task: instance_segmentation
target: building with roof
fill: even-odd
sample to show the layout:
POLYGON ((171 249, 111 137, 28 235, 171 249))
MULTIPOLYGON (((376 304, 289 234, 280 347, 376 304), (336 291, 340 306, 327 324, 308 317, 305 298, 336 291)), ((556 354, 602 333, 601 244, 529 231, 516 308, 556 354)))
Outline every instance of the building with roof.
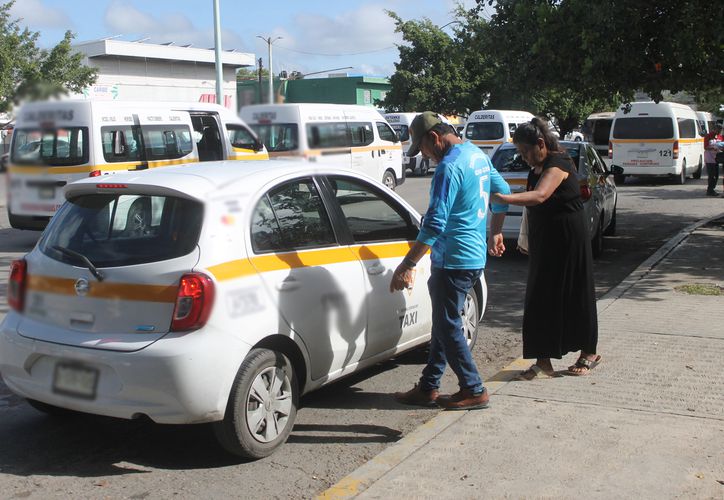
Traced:
MULTIPOLYGON (((122 100, 216 102, 216 84, 215 53, 213 49, 196 48, 188 45, 156 44, 108 39, 78 43, 72 48, 84 55, 84 64, 98 68, 98 79, 94 85, 86 89, 80 97, 97 99, 122 100)), ((222 54, 224 106, 237 110, 236 72, 239 68, 254 65, 255 59, 253 54, 225 50, 222 54)))

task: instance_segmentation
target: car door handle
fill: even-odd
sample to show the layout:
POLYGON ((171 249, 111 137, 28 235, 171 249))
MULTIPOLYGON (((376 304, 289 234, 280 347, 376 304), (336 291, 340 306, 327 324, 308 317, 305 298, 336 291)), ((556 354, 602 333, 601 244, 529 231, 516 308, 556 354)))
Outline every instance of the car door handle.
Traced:
POLYGON ((292 291, 298 289, 300 286, 300 282, 295 279, 285 279, 285 280, 277 284, 276 288, 280 291, 292 291))
POLYGON ((384 265, 377 264, 369 267, 367 269, 368 274, 373 275, 377 275, 382 274, 385 270, 386 269, 384 265))

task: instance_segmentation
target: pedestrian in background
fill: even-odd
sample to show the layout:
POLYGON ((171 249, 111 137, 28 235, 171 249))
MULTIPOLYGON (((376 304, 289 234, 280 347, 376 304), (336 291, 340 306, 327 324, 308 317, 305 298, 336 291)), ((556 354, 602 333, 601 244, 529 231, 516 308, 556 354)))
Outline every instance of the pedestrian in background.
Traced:
POLYGON ((567 369, 570 375, 585 375, 600 362, 602 356, 596 355, 598 331, 592 264, 592 252, 586 224, 576 169, 571 159, 561 147, 544 119, 535 118, 530 122, 519 126, 514 133, 513 141, 521 155, 532 168, 528 177, 526 192, 493 196, 492 200, 526 207, 528 223, 528 242, 529 264, 523 323, 523 358, 536 358, 535 364, 519 375, 524 380, 548 377, 555 374, 550 358, 559 359, 568 352, 581 351, 577 362, 567 369))
POLYGON ((407 155, 414 156, 419 152, 438 162, 431 184, 429 205, 416 241, 393 274, 390 291, 397 291, 413 286, 415 264, 431 249, 432 267, 428 285, 432 307, 432 326, 429 358, 418 383, 410 391, 394 393, 395 399, 403 404, 427 406, 437 403, 443 409, 460 410, 483 408, 488 405, 489 395, 484 387, 463 332, 462 313, 466 295, 481 276, 486 262, 486 249, 491 255, 500 256, 505 250, 502 233, 502 225, 508 206, 500 204, 492 204, 491 236, 486 244, 486 220, 490 193, 511 193, 508 185, 494 168, 488 156, 471 143, 462 141, 456 134, 454 129, 433 112, 425 112, 415 117, 410 126, 412 141, 407 155), (440 382, 447 363, 457 376, 460 390, 452 395, 439 395, 440 382))
POLYGON ((717 142, 721 129, 721 125, 715 125, 708 134, 705 135, 704 140, 704 144, 705 152, 704 159, 706 167, 708 179, 706 195, 709 196, 720 196, 715 190, 719 175, 719 166, 716 159, 717 154, 721 149, 717 142))

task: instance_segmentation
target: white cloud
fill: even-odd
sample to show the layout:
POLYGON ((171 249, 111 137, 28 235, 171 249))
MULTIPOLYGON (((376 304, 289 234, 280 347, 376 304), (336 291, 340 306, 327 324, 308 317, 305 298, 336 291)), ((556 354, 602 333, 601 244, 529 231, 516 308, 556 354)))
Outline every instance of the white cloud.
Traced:
POLYGON ((36 31, 41 28, 71 29, 73 26, 71 19, 60 8, 52 7, 45 5, 42 0, 20 0, 15 3, 10 10, 11 19, 20 19, 23 26, 27 26, 31 30, 36 31))
MULTIPOLYGON (((197 28, 189 17, 179 12, 157 17, 153 16, 138 9, 127 0, 113 0, 109 5, 105 14, 105 24, 111 35, 122 35, 132 37, 149 37, 148 41, 152 43, 163 43, 172 42, 176 45, 182 45, 191 44, 196 47, 203 48, 210 48, 214 46, 214 37, 213 28, 203 29, 197 28)), ((240 37, 231 31, 222 29, 222 48, 227 49, 243 49, 243 43, 240 37)))

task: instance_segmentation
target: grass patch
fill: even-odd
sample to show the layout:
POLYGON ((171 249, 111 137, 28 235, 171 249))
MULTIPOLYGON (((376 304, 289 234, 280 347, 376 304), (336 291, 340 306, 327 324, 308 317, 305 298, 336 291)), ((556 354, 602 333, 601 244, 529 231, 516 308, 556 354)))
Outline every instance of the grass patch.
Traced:
POLYGON ((695 295, 722 296, 724 296, 724 290, 721 286, 708 284, 687 284, 674 287, 676 291, 688 294, 695 295))

